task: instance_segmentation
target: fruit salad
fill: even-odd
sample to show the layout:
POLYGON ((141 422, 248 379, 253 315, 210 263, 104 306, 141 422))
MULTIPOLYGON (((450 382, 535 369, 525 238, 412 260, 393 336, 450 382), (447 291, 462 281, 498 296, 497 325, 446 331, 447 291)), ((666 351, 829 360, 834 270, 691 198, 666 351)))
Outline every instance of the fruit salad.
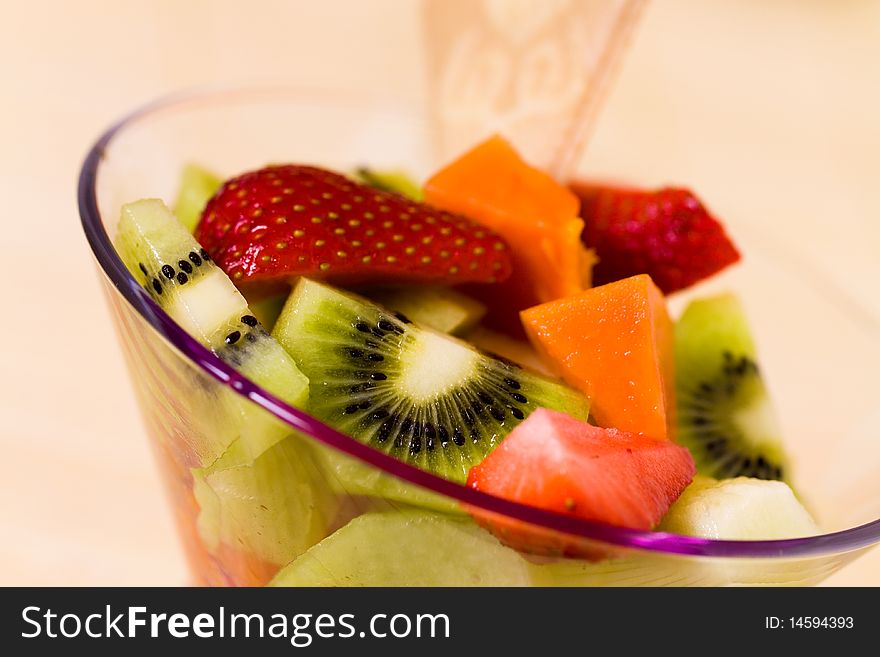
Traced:
MULTIPOLYGON (((200 166, 186 166, 173 207, 158 199, 133 200, 122 208, 115 244, 130 273, 168 315, 215 355, 279 399, 378 451, 460 485, 561 516, 637 530, 736 540, 788 538, 819 533, 791 487, 790 468, 743 307, 734 295, 699 295, 675 318, 666 299, 737 263, 742 256, 718 218, 687 188, 647 190, 581 181, 566 186, 525 162, 505 139, 494 135, 418 184, 402 171, 333 171, 303 163, 275 164, 225 177, 200 166)), ((600 576, 619 557, 565 536, 441 497, 303 436, 230 390, 228 396, 186 400, 208 417, 219 403, 234 410, 209 438, 187 446, 197 538, 210 558, 244 565, 228 577, 233 584, 318 585, 479 585, 578 584, 587 567, 600 576), (395 557, 401 540, 407 543, 407 559, 395 557)))

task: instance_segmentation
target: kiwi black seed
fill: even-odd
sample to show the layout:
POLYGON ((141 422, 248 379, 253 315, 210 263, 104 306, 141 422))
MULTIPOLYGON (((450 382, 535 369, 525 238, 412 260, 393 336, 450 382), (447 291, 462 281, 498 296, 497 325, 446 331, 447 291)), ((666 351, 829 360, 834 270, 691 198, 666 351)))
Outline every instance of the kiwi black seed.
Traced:
POLYGON ((152 290, 157 295, 162 295, 169 288, 180 286, 199 279, 204 274, 213 271, 213 267, 202 267, 208 260, 204 259, 193 251, 188 253, 184 252, 180 258, 171 258, 161 261, 147 264, 139 261, 138 266, 145 278, 145 287, 148 291, 152 290))
POLYGON ((465 343, 407 321, 368 301, 303 278, 275 326, 274 333, 310 380, 310 410, 318 417, 354 437, 396 457, 450 479, 463 482, 470 467, 480 461, 521 421, 539 406, 559 409, 586 419, 589 404, 583 396, 561 384, 481 354, 465 343))

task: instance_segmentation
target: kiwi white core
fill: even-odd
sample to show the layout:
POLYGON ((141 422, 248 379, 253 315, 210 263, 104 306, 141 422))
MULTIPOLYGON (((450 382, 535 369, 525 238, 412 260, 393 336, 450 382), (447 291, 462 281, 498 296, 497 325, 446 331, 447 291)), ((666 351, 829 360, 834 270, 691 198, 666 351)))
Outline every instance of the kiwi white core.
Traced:
POLYGON ((417 332, 414 341, 407 345, 405 358, 401 360, 402 368, 397 385, 402 393, 409 396, 414 402, 428 402, 447 393, 451 389, 469 378, 480 358, 477 353, 445 336, 436 334, 428 330, 417 332))
POLYGON ((181 287, 169 311, 188 333, 201 337, 208 336, 237 312, 246 313, 247 309, 246 302, 222 270, 216 269, 194 282, 191 286, 181 287))
POLYGON ((777 418, 768 394, 761 395, 755 395, 747 405, 737 410, 732 414, 731 419, 742 436, 758 438, 760 442, 764 442, 775 443, 779 434, 777 418), (764 430, 759 435, 755 435, 755 428, 760 428, 764 430))

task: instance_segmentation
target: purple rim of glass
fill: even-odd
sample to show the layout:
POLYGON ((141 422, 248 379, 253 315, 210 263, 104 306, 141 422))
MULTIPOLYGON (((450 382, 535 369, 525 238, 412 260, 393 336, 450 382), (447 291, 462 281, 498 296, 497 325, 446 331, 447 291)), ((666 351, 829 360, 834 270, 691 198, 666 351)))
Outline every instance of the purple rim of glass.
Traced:
POLYGON ((90 149, 81 168, 78 184, 78 205, 82 226, 94 254, 104 273, 122 296, 150 325, 186 358, 209 375, 270 412, 296 430, 396 477, 467 505, 577 537, 623 547, 669 554, 737 558, 799 558, 824 556, 854 551, 880 542, 880 519, 852 528, 829 534, 781 540, 741 541, 704 539, 659 532, 638 531, 569 517, 499 498, 444 479, 398 460, 339 432, 303 411, 285 403, 240 374, 191 337, 162 310, 133 278, 117 255, 103 224, 97 204, 96 186, 98 173, 104 152, 114 137, 128 125, 158 110, 167 109, 181 102, 280 90, 243 89, 234 91, 203 91, 171 95, 144 106, 123 118, 109 128, 90 149))

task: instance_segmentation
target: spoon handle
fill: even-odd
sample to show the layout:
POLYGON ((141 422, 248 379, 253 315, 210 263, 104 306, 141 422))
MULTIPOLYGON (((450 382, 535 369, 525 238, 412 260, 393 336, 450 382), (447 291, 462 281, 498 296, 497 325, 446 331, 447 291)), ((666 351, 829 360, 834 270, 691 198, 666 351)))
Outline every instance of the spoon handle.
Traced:
POLYGON ((439 162, 445 162, 495 132, 511 140, 528 162, 543 168, 562 181, 566 180, 576 165, 646 0, 424 0, 423 11, 431 120, 439 162))

